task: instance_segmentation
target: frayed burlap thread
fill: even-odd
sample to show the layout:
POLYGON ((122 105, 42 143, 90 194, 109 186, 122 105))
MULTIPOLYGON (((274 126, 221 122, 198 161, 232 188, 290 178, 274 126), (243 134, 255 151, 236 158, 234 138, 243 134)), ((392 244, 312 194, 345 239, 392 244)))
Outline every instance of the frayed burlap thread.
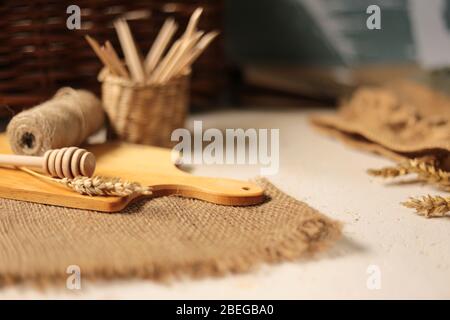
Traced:
POLYGON ((246 207, 221 206, 197 200, 177 197, 165 197, 137 202, 121 213, 109 214, 0 199, 0 282, 4 285, 8 283, 29 282, 44 284, 68 279, 66 270, 69 265, 80 266, 82 279, 141 278, 160 280, 172 279, 177 276, 190 276, 194 277, 215 276, 248 271, 263 263, 273 263, 297 259, 315 253, 333 243, 340 235, 340 223, 328 218, 306 204, 296 200, 277 189, 266 180, 259 178, 258 183, 265 189, 268 199, 261 205, 246 207))

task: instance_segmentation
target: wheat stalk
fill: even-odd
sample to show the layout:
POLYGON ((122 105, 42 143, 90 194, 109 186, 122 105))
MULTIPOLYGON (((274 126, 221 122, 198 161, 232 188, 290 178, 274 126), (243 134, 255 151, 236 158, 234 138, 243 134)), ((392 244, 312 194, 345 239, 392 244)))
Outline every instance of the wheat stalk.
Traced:
POLYGON ((410 208, 415 209, 417 213, 423 215, 428 218, 429 217, 442 217, 447 215, 450 211, 450 197, 434 196, 428 195, 420 198, 412 198, 402 203, 406 207, 410 208))
POLYGON ((108 177, 95 176, 91 178, 81 176, 70 179, 67 178, 59 179, 46 176, 29 169, 20 166, 19 169, 31 175, 43 180, 63 185, 83 195, 96 196, 118 196, 122 197, 134 194, 151 195, 152 193, 151 188, 143 186, 136 182, 125 181, 119 178, 115 177, 112 178, 108 177))
POLYGON ((393 178, 410 174, 410 171, 406 168, 402 166, 398 165, 399 166, 391 167, 386 167, 379 169, 368 169, 367 172, 369 175, 378 177, 387 178, 393 178))

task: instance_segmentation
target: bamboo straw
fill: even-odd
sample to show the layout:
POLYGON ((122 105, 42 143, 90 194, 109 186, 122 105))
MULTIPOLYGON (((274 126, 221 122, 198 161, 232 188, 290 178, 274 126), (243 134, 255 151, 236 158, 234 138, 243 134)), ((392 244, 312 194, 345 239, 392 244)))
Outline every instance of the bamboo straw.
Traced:
POLYGON ((187 68, 194 63, 197 58, 202 54, 207 47, 219 34, 219 33, 220 32, 214 31, 207 34, 200 39, 194 48, 190 53, 189 51, 189 55, 185 55, 175 68, 173 74, 177 75, 178 74, 182 73, 187 68))
POLYGON ((105 47, 106 46, 101 46, 100 49, 102 53, 104 58, 107 62, 108 64, 108 68, 111 73, 118 76, 120 75, 120 72, 112 58, 109 53, 105 47))
POLYGON ((125 56, 126 61, 131 73, 132 79, 139 82, 143 82, 145 78, 144 68, 140 57, 127 22, 122 19, 118 19, 114 24, 117 33, 125 56))
POLYGON ((191 38, 181 43, 181 44, 174 56, 168 64, 164 69, 160 77, 160 82, 164 83, 166 81, 172 76, 175 75, 174 71, 184 56, 188 55, 189 53, 198 41, 203 35, 203 32, 196 32, 191 38))
POLYGON ((190 18, 190 19, 186 28, 186 30, 183 36, 184 40, 187 41, 191 38, 195 31, 198 23, 198 21, 203 11, 203 9, 204 8, 200 7, 195 10, 194 11, 190 18))
POLYGON ((178 27, 174 20, 170 18, 165 21, 162 27, 148 53, 144 62, 138 50, 126 20, 122 18, 115 21, 114 25, 125 57, 126 65, 122 62, 114 48, 110 42, 106 41, 105 45, 101 47, 96 40, 86 35, 86 39, 96 54, 108 70, 113 74, 127 79, 131 79, 136 82, 149 84, 154 83, 161 84, 165 83, 171 79, 185 73, 206 48, 217 36, 218 32, 214 31, 206 34, 202 31, 197 31, 197 26, 203 10, 200 6, 192 13, 185 31, 181 37, 168 47, 178 27))
POLYGON ((204 9, 200 7, 195 10, 191 16, 187 26, 184 34, 181 39, 178 39, 171 48, 168 53, 150 78, 150 82, 161 83, 163 78, 166 78, 167 71, 166 68, 171 66, 174 61, 178 60, 178 54, 177 53, 180 48, 184 47, 188 41, 190 41, 198 23, 198 21, 204 9))
POLYGON ((129 75, 125 67, 120 59, 117 54, 113 46, 110 41, 106 41, 105 45, 106 51, 106 52, 110 57, 114 66, 116 67, 120 75, 121 76, 128 79, 129 75))
POLYGON ((132 11, 128 11, 121 15, 121 17, 122 19, 130 21, 131 20, 136 20, 147 19, 151 17, 151 11, 147 10, 136 10, 132 11))
POLYGON ((203 11, 203 7, 199 7, 192 13, 185 31, 180 40, 179 38, 180 43, 176 49, 161 69, 161 70, 156 76, 156 82, 161 83, 165 81, 170 78, 170 74, 172 73, 174 68, 180 59, 193 45, 196 41, 193 41, 194 33, 197 27, 199 19, 203 11))
POLYGON ((175 23, 173 19, 167 19, 161 29, 157 37, 147 55, 145 61, 145 70, 148 76, 154 69, 158 63, 167 46, 175 33, 178 27, 176 23, 175 23))
POLYGON ((88 35, 86 35, 85 38, 92 48, 101 61, 112 73, 116 74, 116 71, 112 65, 108 58, 103 51, 102 51, 100 46, 97 41, 88 35))
POLYGON ((203 34, 203 32, 199 33, 195 33, 198 23, 200 17, 203 11, 203 8, 199 7, 192 14, 189 21, 184 34, 181 39, 181 43, 176 53, 167 64, 160 75, 159 73, 156 81, 162 83, 177 75, 178 75, 177 70, 182 70, 177 66, 186 59, 185 57, 189 55, 189 52, 198 40, 203 34))
POLYGON ((178 39, 172 46, 169 51, 162 60, 157 67, 153 73, 150 78, 150 83, 156 83, 160 82, 161 75, 164 71, 165 68, 170 62, 173 58, 181 44, 181 39, 178 39))

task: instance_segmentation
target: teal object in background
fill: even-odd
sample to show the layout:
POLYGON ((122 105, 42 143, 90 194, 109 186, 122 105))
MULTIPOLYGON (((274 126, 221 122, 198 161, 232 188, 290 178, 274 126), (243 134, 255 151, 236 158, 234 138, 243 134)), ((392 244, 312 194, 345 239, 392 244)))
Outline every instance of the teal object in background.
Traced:
MULTIPOLYGON (((294 0, 228 0, 226 4, 227 25, 226 29, 227 41, 226 45, 228 56, 235 62, 242 64, 285 64, 339 66, 355 66, 367 64, 413 62, 418 60, 418 47, 415 41, 413 22, 411 18, 411 0, 294 0), (369 16, 366 12, 367 6, 377 4, 381 9, 381 30, 369 30, 366 25, 366 21, 369 16)), ((430 0, 429 3, 446 6, 441 14, 446 17, 446 26, 450 24, 449 0, 430 0)), ((429 0, 419 0, 425 2, 429 0)))
POLYGON ((242 1, 236 0, 226 1, 226 37, 227 41, 226 46, 228 55, 236 62, 245 63, 261 63, 274 62, 293 63, 326 62, 330 64, 339 64, 343 62, 339 55, 322 40, 322 36, 311 16, 307 13, 299 2, 288 0, 246 0, 242 1))

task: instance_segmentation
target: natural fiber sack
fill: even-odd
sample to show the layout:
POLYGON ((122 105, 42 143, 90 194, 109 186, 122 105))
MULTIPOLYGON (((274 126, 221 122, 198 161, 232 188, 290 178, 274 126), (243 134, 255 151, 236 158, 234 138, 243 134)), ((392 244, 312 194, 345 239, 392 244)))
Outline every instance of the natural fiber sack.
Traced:
POLYGON ((348 101, 344 102, 336 114, 316 115, 312 117, 312 123, 324 132, 336 137, 358 148, 378 153, 398 161, 407 158, 433 157, 442 169, 450 171, 450 98, 422 84, 410 81, 399 81, 380 88, 365 87, 358 89, 348 101))

